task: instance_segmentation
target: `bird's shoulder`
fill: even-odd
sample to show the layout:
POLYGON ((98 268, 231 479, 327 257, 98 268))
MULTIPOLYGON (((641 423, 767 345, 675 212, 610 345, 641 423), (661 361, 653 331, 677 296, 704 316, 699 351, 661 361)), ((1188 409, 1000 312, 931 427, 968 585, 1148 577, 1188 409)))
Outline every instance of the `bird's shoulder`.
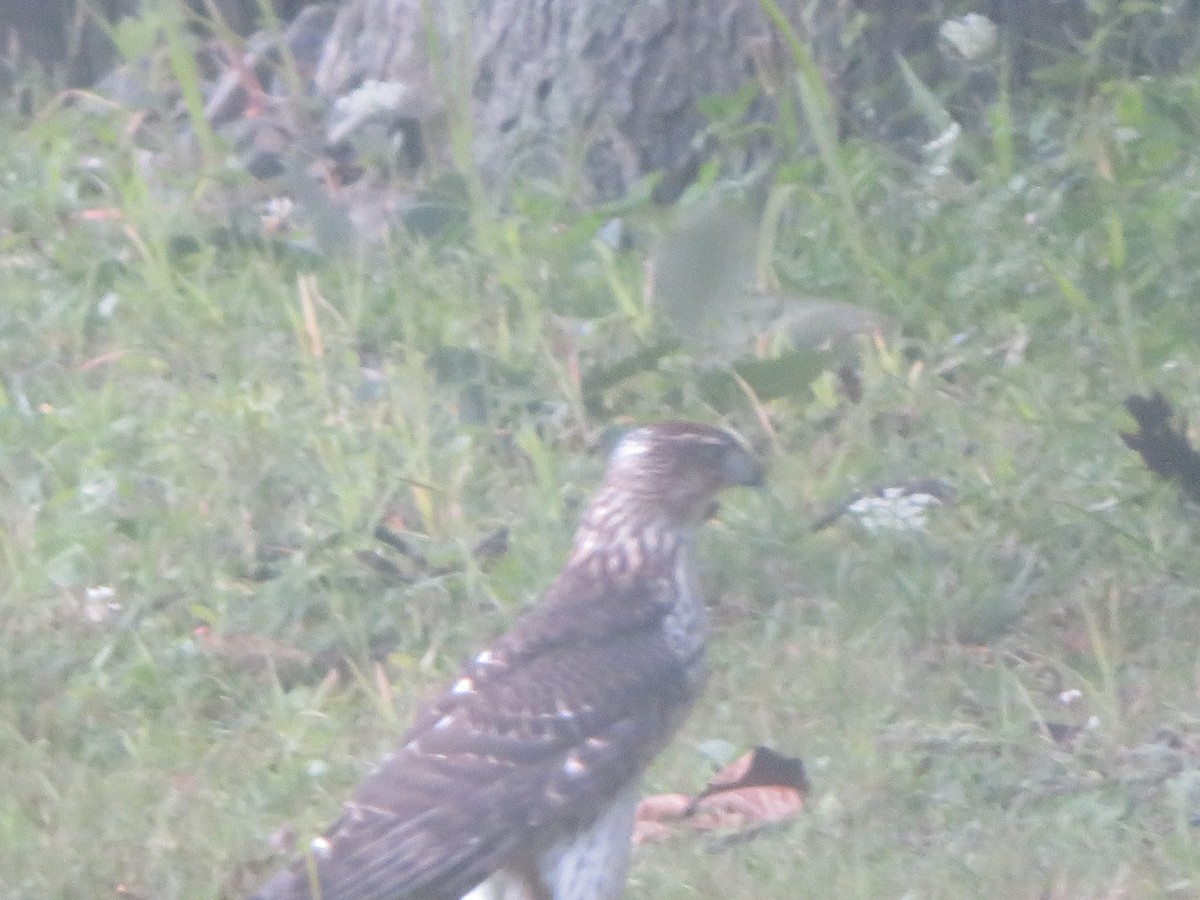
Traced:
POLYGON ((465 664, 454 681, 420 709, 403 744, 449 755, 459 753, 492 758, 510 753, 527 760, 557 753, 647 706, 684 701, 686 675, 664 639, 663 622, 669 611, 670 578, 659 573, 603 585, 569 568, 560 575, 538 605, 527 611, 509 630, 465 664))
POLYGON ((615 578, 606 574, 603 567, 585 560, 563 569, 536 605, 525 612, 504 635, 497 639, 484 655, 484 659, 503 662, 507 666, 518 666, 526 660, 579 645, 615 641, 640 632, 653 632, 669 613, 678 588, 672 567, 668 565, 648 565, 615 578))

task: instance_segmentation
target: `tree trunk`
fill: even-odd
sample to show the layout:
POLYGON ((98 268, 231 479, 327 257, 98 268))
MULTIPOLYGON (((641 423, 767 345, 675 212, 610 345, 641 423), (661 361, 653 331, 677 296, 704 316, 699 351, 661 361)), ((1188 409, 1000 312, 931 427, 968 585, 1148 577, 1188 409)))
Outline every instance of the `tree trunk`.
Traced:
MULTIPOLYGON (((403 83, 406 107, 397 111, 420 122, 439 143, 447 110, 469 108, 475 161, 489 181, 502 183, 510 177, 576 178, 585 199, 619 197, 646 174, 662 171, 670 194, 687 183, 702 155, 706 119, 696 102, 711 95, 728 95, 767 78, 781 51, 757 0, 375 0, 348 0, 339 14, 316 77, 319 92, 334 98, 369 80, 403 83)), ((747 111, 755 120, 771 116, 772 103, 762 91, 747 111)))

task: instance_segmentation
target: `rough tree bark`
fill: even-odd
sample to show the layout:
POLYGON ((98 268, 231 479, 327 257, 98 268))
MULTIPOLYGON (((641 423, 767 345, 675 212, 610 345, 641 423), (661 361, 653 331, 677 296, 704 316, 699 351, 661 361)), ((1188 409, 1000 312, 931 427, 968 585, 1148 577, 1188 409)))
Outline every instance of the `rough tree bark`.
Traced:
MULTIPOLYGON (((492 182, 512 175, 578 176, 583 193, 593 199, 619 196, 644 175, 661 170, 672 187, 685 185, 705 149, 699 145, 707 122, 696 101, 708 96, 733 94, 753 82, 767 82, 783 51, 757 0, 348 0, 340 11, 316 77, 319 92, 334 98, 369 80, 404 84, 404 107, 397 111, 438 131, 438 116, 455 107, 455 95, 469 98, 475 162, 492 182), (441 48, 436 60, 429 49, 441 48)), ((771 116, 773 101, 762 91, 747 113, 753 119, 771 116)), ((798 5, 794 0, 783 0, 784 9, 798 5)))

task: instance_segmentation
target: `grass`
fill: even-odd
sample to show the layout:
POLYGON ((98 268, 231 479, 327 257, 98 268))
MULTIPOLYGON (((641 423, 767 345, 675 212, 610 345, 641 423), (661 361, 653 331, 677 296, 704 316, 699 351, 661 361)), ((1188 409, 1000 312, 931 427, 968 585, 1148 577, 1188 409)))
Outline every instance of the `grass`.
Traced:
POLYGON ((561 563, 578 511, 602 470, 601 436, 617 421, 683 416, 735 424, 773 456, 769 491, 730 497, 705 539, 706 582, 714 602, 713 675, 701 708, 650 774, 649 790, 689 790, 707 780, 709 742, 768 746, 805 758, 815 788, 805 815, 789 826, 718 851, 696 839, 638 849, 630 897, 1170 897, 1199 891, 1200 747, 1196 517, 1119 442, 1125 393, 1157 386, 1196 419, 1197 168, 1194 72, 1102 81, 1088 67, 1082 104, 1071 90, 1040 90, 1009 111, 1017 155, 981 136, 970 157, 981 170, 936 178, 864 141, 823 147, 822 164, 790 160, 775 174, 773 219, 758 253, 784 291, 851 302, 891 316, 902 336, 861 344, 862 400, 847 401, 829 374, 764 403, 701 389, 703 362, 684 350, 589 397, 574 377, 628 358, 661 337, 640 290, 645 248, 662 227, 647 208, 629 212, 635 247, 615 253, 592 242, 599 219, 542 190, 517 195, 506 213, 475 209, 468 235, 313 258, 284 245, 223 241, 206 204, 228 175, 147 172, 136 163, 125 112, 83 104, 8 123, 0 196, 0 716, 0 897, 214 897, 242 892, 275 865, 269 840, 284 823, 306 836, 328 822, 355 781, 391 744, 415 703, 538 596, 561 563), (933 511, 925 532, 871 535, 846 520, 813 535, 808 524, 856 488, 932 476, 954 485, 958 501, 933 511), (227 643, 249 638, 344 662, 338 680, 253 653, 208 652, 194 631, 202 624, 227 643), (385 519, 431 561, 425 570, 372 537, 385 519), (512 528, 509 553, 492 563, 474 558, 470 547, 503 524, 512 528), (846 237, 846 189, 869 236, 846 237), (1087 726, 1070 742, 1052 740, 1049 725, 1087 726), (377 641, 393 649, 376 669, 377 641))

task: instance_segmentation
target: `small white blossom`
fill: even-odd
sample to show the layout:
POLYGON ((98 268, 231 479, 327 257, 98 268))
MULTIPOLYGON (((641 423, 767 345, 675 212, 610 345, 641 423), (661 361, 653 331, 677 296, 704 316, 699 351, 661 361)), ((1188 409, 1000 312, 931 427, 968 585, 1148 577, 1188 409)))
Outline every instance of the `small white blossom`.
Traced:
POLYGON ((941 505, 941 501, 931 494, 923 492, 910 493, 899 487, 885 488, 877 494, 861 497, 847 507, 847 511, 854 515, 866 530, 872 534, 887 531, 919 531, 925 528, 928 520, 926 508, 933 504, 941 505))

